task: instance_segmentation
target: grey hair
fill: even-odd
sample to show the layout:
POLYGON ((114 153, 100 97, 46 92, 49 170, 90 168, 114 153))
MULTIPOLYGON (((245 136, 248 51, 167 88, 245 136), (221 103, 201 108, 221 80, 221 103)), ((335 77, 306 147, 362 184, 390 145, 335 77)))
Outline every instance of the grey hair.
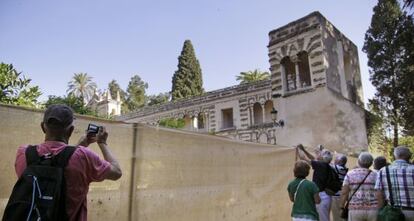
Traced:
POLYGON ((373 159, 372 155, 368 152, 364 152, 360 153, 360 154, 358 158, 358 165, 361 167, 365 168, 369 168, 373 163, 373 159))
POLYGON ((337 161, 338 165, 345 166, 347 162, 347 158, 346 155, 342 154, 338 154, 336 157, 336 163, 337 161))
POLYGON ((331 162, 333 157, 332 153, 328 150, 324 149, 323 151, 322 149, 321 155, 322 161, 326 163, 330 163, 331 162))
POLYGON ((397 159, 409 160, 410 159, 412 154, 411 155, 411 151, 407 148, 409 147, 403 146, 399 146, 395 148, 394 149, 394 157, 397 159))

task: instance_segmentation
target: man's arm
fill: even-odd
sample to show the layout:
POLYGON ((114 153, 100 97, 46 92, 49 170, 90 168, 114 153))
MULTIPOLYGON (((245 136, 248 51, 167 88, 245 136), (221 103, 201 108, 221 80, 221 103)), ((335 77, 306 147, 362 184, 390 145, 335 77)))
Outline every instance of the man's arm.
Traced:
POLYGON ((108 134, 105 127, 102 127, 99 131, 97 135, 97 142, 100 149, 103 155, 104 159, 110 163, 110 171, 106 173, 105 178, 106 179, 114 180, 118 180, 122 175, 122 171, 118 162, 110 150, 106 142, 108 135, 108 134))
POLYGON ((298 153, 300 159, 303 160, 308 161, 306 162, 311 163, 312 160, 315 160, 315 157, 304 148, 303 145, 300 144, 296 147, 300 150, 299 155, 298 153))

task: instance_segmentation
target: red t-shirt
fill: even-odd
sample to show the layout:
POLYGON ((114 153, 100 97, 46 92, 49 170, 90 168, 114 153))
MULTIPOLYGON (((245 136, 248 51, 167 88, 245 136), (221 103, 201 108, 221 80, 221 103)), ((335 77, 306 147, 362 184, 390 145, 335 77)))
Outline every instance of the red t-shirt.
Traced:
MULTIPOLYGON (((70 221, 87 221, 87 195, 89 188, 89 184, 92 182, 96 182, 103 181, 106 173, 110 170, 110 163, 104 160, 100 159, 100 157, 89 149, 85 147, 79 146, 72 155, 64 172, 66 183, 67 192, 66 195, 66 208, 70 221)), ((40 156, 42 156, 48 153, 55 155, 61 152, 67 145, 66 143, 55 141, 47 141, 37 146, 37 150, 40 156)), ((21 176, 26 167, 26 161, 25 152, 28 145, 20 146, 17 152, 15 167, 16 173, 19 178, 21 176)))

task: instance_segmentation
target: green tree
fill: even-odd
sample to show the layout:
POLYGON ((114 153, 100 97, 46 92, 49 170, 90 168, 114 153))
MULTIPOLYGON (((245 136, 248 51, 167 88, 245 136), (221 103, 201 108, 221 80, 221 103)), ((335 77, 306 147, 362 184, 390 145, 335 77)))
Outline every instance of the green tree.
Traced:
POLYGON ((92 81, 92 77, 90 76, 86 73, 75 73, 72 79, 68 84, 67 94, 72 95, 81 98, 82 102, 85 104, 87 104, 94 94, 97 88, 97 87, 96 83, 92 81))
POLYGON ((116 99, 118 91, 119 92, 121 101, 125 101, 126 97, 126 92, 123 90, 122 90, 120 86, 116 80, 111 80, 113 81, 109 82, 108 87, 112 98, 115 99, 116 99))
POLYGON ((374 100, 369 100, 368 109, 366 112, 365 117, 367 129, 368 146, 371 153, 377 153, 386 157, 389 159, 392 155, 392 149, 389 144, 389 140, 386 135, 386 131, 384 118, 382 110, 379 109, 378 103, 374 100))
POLYGON ((240 72, 240 75, 236 76, 236 80, 239 81, 241 81, 240 84, 250 83, 259 81, 266 80, 270 79, 270 75, 269 72, 263 72, 257 69, 256 69, 252 71, 242 72, 240 72))
POLYGON ((165 127, 179 129, 184 128, 185 124, 185 120, 183 119, 166 118, 159 121, 159 125, 165 127))
POLYGON ((134 75, 131 79, 128 85, 127 90, 127 97, 126 102, 129 110, 132 111, 144 106, 146 102, 146 89, 148 88, 148 84, 141 79, 138 75, 134 75))
POLYGON ((1 103, 18 105, 34 107, 38 103, 37 99, 41 94, 40 90, 38 86, 30 86, 31 79, 29 79, 24 76, 19 72, 15 70, 12 64, 0 63, 0 86, 1 90, 0 97, 0 101, 1 103))
POLYGON ((173 102, 178 99, 186 98, 203 94, 204 93, 201 68, 198 60, 197 60, 193 46, 190 40, 185 40, 181 54, 178 58, 178 70, 174 74, 172 80, 172 90, 171 92, 173 102))
POLYGON ((414 136, 414 24, 412 16, 406 16, 403 20, 403 27, 405 31, 401 33, 401 38, 403 43, 402 47, 405 53, 404 62, 402 66, 401 83, 401 87, 399 88, 402 100, 402 108, 401 112, 403 132, 406 135, 414 136))
POLYGON ((148 106, 158 105, 161 104, 166 103, 168 102, 170 97, 170 93, 166 92, 168 93, 160 93, 157 95, 152 95, 148 96, 148 106))
POLYGON ((372 17, 371 24, 365 35, 365 41, 363 51, 367 53, 368 59, 368 65, 370 68, 370 79, 372 83, 376 88, 377 92, 374 99, 380 109, 384 112, 384 116, 393 128, 393 133, 394 137, 393 142, 394 147, 398 145, 398 139, 399 127, 404 120, 403 117, 404 105, 407 99, 403 97, 407 95, 407 89, 404 85, 404 80, 409 73, 407 72, 409 63, 409 58, 412 54, 407 46, 412 39, 407 42, 407 35, 414 32, 412 24, 412 19, 402 12, 399 3, 395 0, 379 0, 377 5, 374 8, 374 13, 372 17))
POLYGON ((81 98, 80 97, 76 97, 72 95, 64 96, 65 97, 56 96, 50 95, 52 96, 49 96, 47 101, 44 104, 45 108, 49 107, 50 105, 57 104, 65 104, 72 108, 74 112, 79 114, 97 116, 97 113, 85 106, 81 98))

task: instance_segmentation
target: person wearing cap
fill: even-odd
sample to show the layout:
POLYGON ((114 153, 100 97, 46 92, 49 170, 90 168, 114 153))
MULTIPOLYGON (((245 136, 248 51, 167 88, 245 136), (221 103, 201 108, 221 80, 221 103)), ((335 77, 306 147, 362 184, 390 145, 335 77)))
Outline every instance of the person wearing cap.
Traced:
MULTIPOLYGON (((66 212, 69 220, 83 221, 87 220, 87 194, 90 182, 99 182, 107 179, 112 180, 117 180, 122 176, 122 172, 118 162, 110 150, 107 144, 108 133, 104 127, 101 128, 96 136, 88 136, 85 134, 80 140, 75 151, 70 158, 64 172, 66 183, 66 212), (102 159, 95 153, 87 147, 93 142, 97 142, 104 159, 102 159)), ((41 128, 45 135, 45 141, 36 147, 39 156, 52 155, 57 155, 68 146, 69 140, 74 130, 73 122, 74 118, 72 109, 65 105, 50 105, 44 113, 44 117, 41 123, 41 128)), ((21 176, 26 167, 26 160, 25 151, 29 145, 24 145, 18 148, 15 164, 15 168, 17 176, 21 176)))

